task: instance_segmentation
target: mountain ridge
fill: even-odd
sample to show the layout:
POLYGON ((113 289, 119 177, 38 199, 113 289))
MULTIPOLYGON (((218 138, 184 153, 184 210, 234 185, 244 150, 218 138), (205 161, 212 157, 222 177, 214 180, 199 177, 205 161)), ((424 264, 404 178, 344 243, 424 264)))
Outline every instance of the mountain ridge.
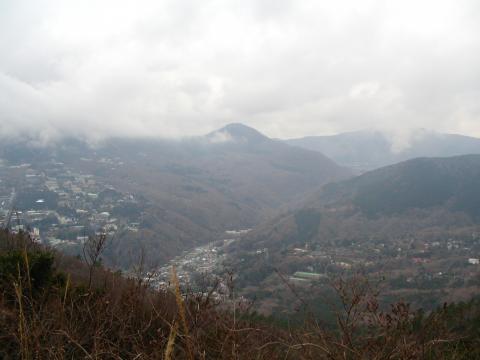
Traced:
POLYGON ((342 165, 356 169, 362 172, 389 165, 410 159, 421 157, 445 157, 480 153, 480 139, 463 135, 440 133, 423 129, 418 129, 402 134, 390 134, 375 130, 363 130, 327 136, 312 136, 301 138, 284 140, 288 144, 320 152, 342 165))
POLYGON ((134 250, 132 245, 153 249, 150 253, 162 262, 185 250, 218 238, 226 230, 252 227, 271 216, 282 208, 331 181, 350 177, 352 173, 319 153, 294 147, 268 138, 251 128, 238 124, 232 124, 204 136, 180 140, 158 139, 109 139, 93 147, 82 141, 66 142, 52 146, 36 148, 21 144, 10 147, 4 143, 0 148, 0 156, 10 164, 30 163, 34 170, 40 172, 54 162, 61 163, 61 167, 85 174, 94 174, 108 183, 120 192, 134 194, 149 203, 149 216, 144 218, 145 224, 149 224, 148 232, 133 234, 124 237, 116 243, 115 247, 134 250))

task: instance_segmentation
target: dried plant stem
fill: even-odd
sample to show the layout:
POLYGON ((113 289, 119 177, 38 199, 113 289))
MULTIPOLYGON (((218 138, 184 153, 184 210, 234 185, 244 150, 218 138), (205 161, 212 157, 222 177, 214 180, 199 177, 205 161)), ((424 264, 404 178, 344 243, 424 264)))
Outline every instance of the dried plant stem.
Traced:
POLYGON ((65 286, 65 290, 63 298, 63 307, 65 307, 66 300, 68 291, 70 284, 70 274, 68 274, 67 277, 66 285, 65 286))
POLYGON ((172 359, 172 353, 173 355, 175 341, 178 329, 178 323, 174 322, 171 326, 170 334, 168 340, 167 345, 165 351, 165 357, 164 355, 165 360, 169 360, 172 359))
POLYGON ((178 313, 179 313, 185 338, 185 340, 187 351, 187 355, 189 360, 193 360, 194 358, 193 352, 191 346, 189 338, 189 332, 186 317, 184 302, 180 290, 180 286, 176 272, 175 266, 172 266, 172 282, 175 288, 175 297, 178 309, 178 313))
POLYGON ((14 282, 15 293, 19 308, 18 330, 20 345, 21 360, 30 358, 29 354, 28 339, 26 332, 27 332, 27 327, 25 315, 23 305, 23 293, 21 279, 20 267, 18 263, 17 264, 18 278, 18 282, 14 282))

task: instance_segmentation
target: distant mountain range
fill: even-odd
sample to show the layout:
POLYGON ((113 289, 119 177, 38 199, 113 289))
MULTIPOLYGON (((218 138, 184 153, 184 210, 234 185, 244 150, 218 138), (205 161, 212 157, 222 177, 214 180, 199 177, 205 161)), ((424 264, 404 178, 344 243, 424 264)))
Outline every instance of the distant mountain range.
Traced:
POLYGON ((329 136, 312 136, 284 141, 288 144, 311 150, 320 152, 342 165, 354 169, 358 172, 366 171, 418 157, 445 157, 469 154, 480 154, 480 139, 466 136, 440 133, 419 129, 401 135, 391 135, 378 131, 358 131, 329 136))
MULTIPOLYGON (((32 146, 24 142, 3 141, 0 147, 0 158, 8 164, 31 163, 41 171, 43 162, 60 162, 78 171, 104 178, 119 191, 136 194, 149 202, 148 213, 144 218, 145 231, 135 236, 131 234, 117 240, 117 250, 144 247, 152 258, 162 262, 186 249, 219 238, 225 230, 256 227, 245 246, 258 240, 275 248, 280 243, 304 243, 310 241, 322 241, 322 233, 316 234, 315 227, 300 229, 300 238, 296 232, 296 221, 305 224, 316 224, 315 213, 329 219, 331 235, 330 240, 343 237, 342 231, 368 233, 373 218, 395 218, 398 225, 407 217, 414 228, 418 228, 407 214, 410 210, 442 209, 443 213, 459 212, 469 219, 479 215, 477 189, 480 165, 477 156, 464 156, 448 159, 417 159, 376 170, 354 178, 351 170, 338 164, 316 150, 322 150, 341 164, 364 165, 364 169, 410 157, 421 155, 466 153, 480 151, 480 140, 469 137, 422 132, 411 141, 409 148, 397 153, 385 136, 379 133, 363 132, 295 140, 285 142, 268 138, 254 129, 241 124, 231 124, 203 136, 179 140, 155 139, 109 139, 93 147, 76 139, 66 139, 61 142, 44 147, 32 146), (279 213, 284 213, 288 207, 301 209, 272 219, 279 213)), ((116 252, 118 258, 123 258, 120 252, 116 252)))
MULTIPOLYGON (((248 234, 222 248, 235 272, 239 295, 255 295, 266 309, 282 311, 295 302, 277 274, 283 274, 305 287, 312 278, 325 279, 328 272, 339 274, 347 270, 364 266, 371 274, 381 276, 390 271, 389 296, 397 296, 396 290, 409 294, 415 302, 424 286, 438 286, 421 299, 430 304, 443 298, 441 292, 477 291, 479 287, 467 261, 480 256, 480 153, 480 143, 480 139, 421 131, 414 134, 401 147, 379 132, 362 132, 285 141, 271 139, 243 124, 230 124, 207 135, 179 140, 155 139, 108 139, 93 146, 77 139, 68 139, 43 147, 5 140, 0 144, 0 163, 4 171, 18 177, 18 184, 28 184, 17 189, 17 200, 27 204, 40 197, 35 186, 28 182, 20 164, 29 163, 30 175, 41 174, 43 169, 55 169, 47 175, 37 175, 43 179, 59 176, 65 178, 92 173, 108 191, 97 194, 78 194, 79 204, 82 197, 97 196, 100 203, 104 197, 135 198, 134 207, 113 202, 111 216, 135 214, 134 227, 121 226, 105 255, 106 265, 114 258, 116 267, 130 268, 144 250, 148 264, 161 264, 187 250, 225 237, 225 230, 253 228, 248 234), (459 275, 466 280, 459 284, 459 275)), ((54 207, 59 196, 43 183, 42 207, 54 207)), ((69 205, 69 213, 76 214, 75 205, 69 205)))
MULTIPOLYGON (((150 255, 161 262, 184 250, 215 239, 226 230, 253 227, 293 201, 329 182, 350 177, 352 171, 338 165, 320 153, 290 146, 282 142, 270 139, 253 129, 240 124, 232 124, 204 136, 180 140, 150 139, 110 139, 93 147, 74 139, 68 139, 54 145, 39 148, 23 143, 3 144, 0 148, 0 156, 10 164, 31 163, 41 169, 44 161, 57 161, 80 171, 107 179, 118 190, 142 196, 152 204, 148 214, 151 231, 133 240, 147 249, 150 255)), ((117 242, 117 247, 132 248, 129 238, 117 242)))

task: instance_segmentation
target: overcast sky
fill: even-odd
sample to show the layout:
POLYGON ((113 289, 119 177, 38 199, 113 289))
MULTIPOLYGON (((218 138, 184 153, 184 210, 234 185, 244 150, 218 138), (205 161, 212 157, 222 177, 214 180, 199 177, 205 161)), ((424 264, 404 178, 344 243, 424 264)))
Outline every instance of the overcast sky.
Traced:
POLYGON ((270 136, 283 138, 332 133, 368 128, 405 129, 419 127, 480 136, 480 2, 476 0, 355 0, 315 1, 301 0, 163 0, 141 1, 105 0, 83 1, 0 0, 0 135, 28 134, 45 140, 62 135, 90 136, 96 138, 107 136, 174 136, 202 134, 231 122, 241 122, 254 127, 270 136))

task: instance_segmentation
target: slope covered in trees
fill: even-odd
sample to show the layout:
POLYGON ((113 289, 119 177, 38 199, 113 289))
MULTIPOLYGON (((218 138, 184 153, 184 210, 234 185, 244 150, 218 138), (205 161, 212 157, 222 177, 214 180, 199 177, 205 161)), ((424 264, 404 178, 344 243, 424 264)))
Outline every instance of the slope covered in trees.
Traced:
POLYGON ((373 171, 348 181, 326 185, 319 200, 321 204, 325 198, 330 203, 342 201, 349 202, 362 212, 369 215, 376 215, 401 213, 410 209, 425 209, 441 206, 454 211, 464 212, 473 217, 480 215, 480 194, 478 190, 480 183, 480 155, 468 155, 448 158, 419 158, 373 171))
MULTIPOLYGON (((281 311, 292 306, 285 300, 278 300, 286 297, 285 292, 277 291, 280 280, 275 275, 277 271, 295 280, 295 272, 310 272, 324 276, 352 271, 362 271, 378 277, 385 277, 388 297, 400 296, 430 309, 444 301, 458 298, 467 299, 480 290, 479 269, 468 261, 480 258, 480 194, 480 155, 466 155, 452 158, 420 158, 372 171, 351 179, 336 183, 327 184, 316 196, 312 196, 301 208, 287 212, 259 226, 239 241, 232 244, 229 250, 230 266, 238 270, 240 280, 246 296, 254 297, 256 292, 262 290, 262 301, 274 304, 266 307, 267 311, 281 311)), ((301 286, 309 295, 308 283, 301 286)), ((323 296, 319 291, 315 296, 323 296)))

